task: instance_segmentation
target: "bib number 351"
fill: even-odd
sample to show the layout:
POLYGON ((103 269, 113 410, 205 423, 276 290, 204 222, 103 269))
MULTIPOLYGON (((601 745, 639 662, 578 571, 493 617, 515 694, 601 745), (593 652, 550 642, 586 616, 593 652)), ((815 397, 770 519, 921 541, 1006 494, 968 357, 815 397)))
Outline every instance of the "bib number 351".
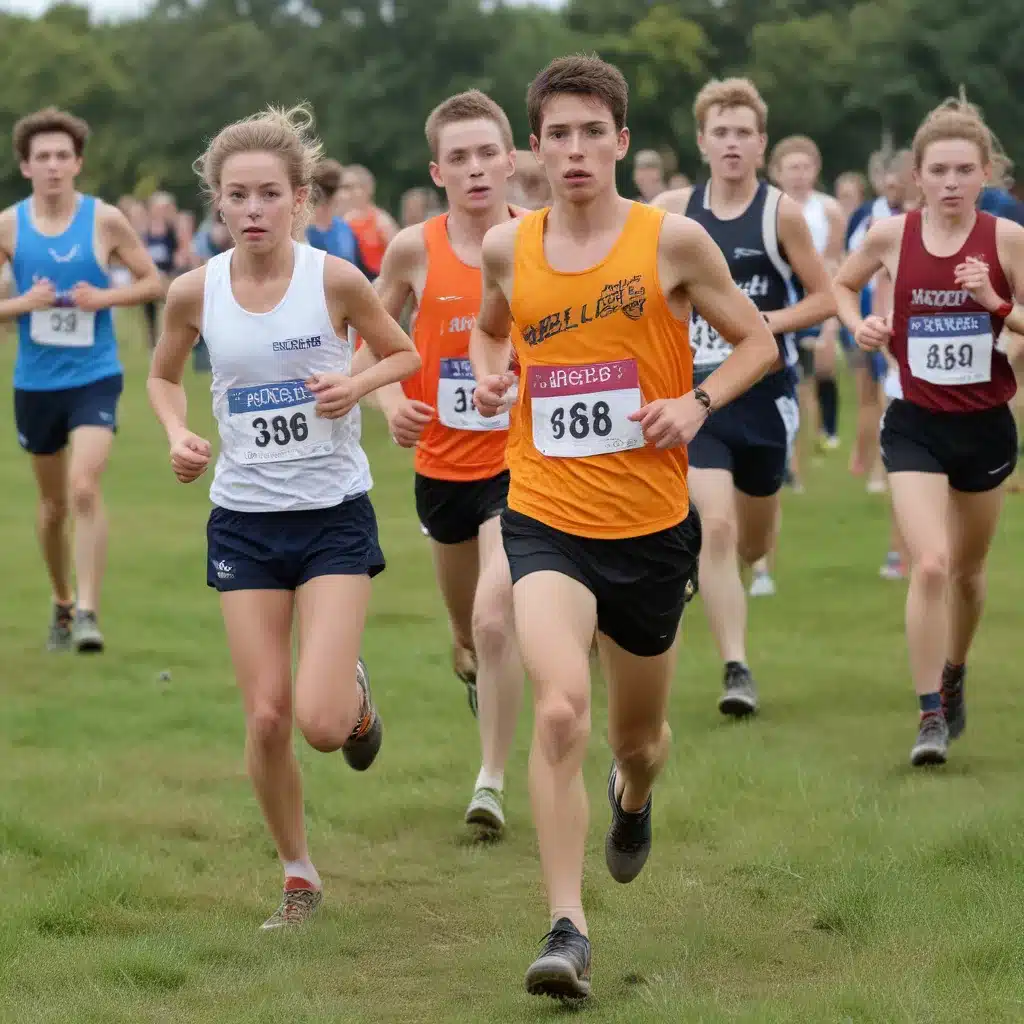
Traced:
POLYGON ((570 366, 534 366, 529 369, 529 388, 532 410, 532 426, 535 446, 544 456, 570 458, 586 457, 639 448, 644 445, 642 428, 627 418, 642 406, 636 360, 629 360, 570 366))

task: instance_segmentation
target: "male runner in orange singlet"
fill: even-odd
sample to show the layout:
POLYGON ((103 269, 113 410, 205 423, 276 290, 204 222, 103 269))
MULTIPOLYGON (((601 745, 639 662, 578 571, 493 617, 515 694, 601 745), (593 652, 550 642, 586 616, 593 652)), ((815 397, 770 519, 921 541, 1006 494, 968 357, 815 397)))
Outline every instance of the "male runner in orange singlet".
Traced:
POLYGON ((733 281, 719 248, 698 223, 618 196, 614 170, 628 150, 627 85, 619 70, 595 57, 574 56, 555 60, 535 78, 527 95, 532 145, 553 187, 553 206, 491 229, 483 242, 483 300, 470 346, 478 409, 486 415, 501 413, 514 379, 507 370, 513 344, 521 367, 518 403, 512 408, 508 450, 511 489, 501 528, 512 574, 515 623, 521 653, 534 687, 535 723, 530 762, 530 788, 552 925, 540 957, 526 972, 527 991, 565 998, 584 998, 590 991, 590 948, 580 892, 588 812, 582 769, 590 727, 589 653, 595 630, 608 684, 609 732, 614 759, 607 785, 613 820, 606 839, 606 861, 614 879, 628 883, 640 873, 651 847, 651 788, 668 755, 671 734, 665 717, 677 629, 700 547, 700 526, 686 494, 686 447, 708 415, 746 390, 767 371, 778 355, 774 339, 756 308, 733 281), (686 325, 691 300, 736 351, 698 389, 692 388, 692 363, 686 325))

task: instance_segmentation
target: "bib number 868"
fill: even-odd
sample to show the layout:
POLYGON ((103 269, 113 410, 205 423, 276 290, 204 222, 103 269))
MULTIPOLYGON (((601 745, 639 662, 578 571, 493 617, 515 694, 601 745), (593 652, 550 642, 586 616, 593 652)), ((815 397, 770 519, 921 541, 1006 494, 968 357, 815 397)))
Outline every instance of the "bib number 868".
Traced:
MULTIPOLYGON (((575 402, 568 410, 568 432, 574 438, 579 440, 587 437, 592 432, 601 438, 610 434, 612 427, 609 405, 603 401, 597 401, 589 409, 586 402, 575 402)), ((560 406, 555 408, 550 417, 551 435, 557 440, 563 439, 566 432, 566 409, 560 406)))
POLYGON ((283 416, 275 416, 268 422, 264 417, 258 417, 252 421, 252 427, 258 431, 255 441, 258 448, 265 448, 272 442, 279 446, 285 446, 293 440, 300 442, 304 441, 308 437, 309 429, 305 415, 299 411, 289 419, 283 416))

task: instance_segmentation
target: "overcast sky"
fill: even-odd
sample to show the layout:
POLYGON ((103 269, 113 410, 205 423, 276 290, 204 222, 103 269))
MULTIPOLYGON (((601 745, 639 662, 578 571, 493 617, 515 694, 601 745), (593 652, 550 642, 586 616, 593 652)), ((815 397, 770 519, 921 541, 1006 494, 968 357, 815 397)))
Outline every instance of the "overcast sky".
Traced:
MULTIPOLYGON (((148 0, 75 0, 83 4, 102 17, 119 17, 136 15, 142 12, 149 4, 148 0)), ((0 11, 19 13, 40 14, 51 5, 51 0, 0 0, 0 11)), ((557 7, 561 5, 562 0, 529 0, 550 7, 557 7)), ((518 2, 527 2, 527 0, 518 0, 518 2)))

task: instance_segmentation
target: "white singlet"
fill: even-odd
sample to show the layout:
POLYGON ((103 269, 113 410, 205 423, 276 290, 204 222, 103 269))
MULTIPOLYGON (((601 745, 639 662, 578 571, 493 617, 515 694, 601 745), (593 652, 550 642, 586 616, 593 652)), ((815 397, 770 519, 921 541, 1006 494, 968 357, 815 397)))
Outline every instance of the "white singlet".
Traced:
POLYGON ((238 512, 276 512, 328 508, 370 490, 372 483, 368 462, 360 443, 361 425, 359 405, 341 419, 322 419, 315 414, 315 398, 303 384, 313 373, 349 372, 353 350, 351 340, 337 337, 329 314, 324 285, 325 252, 294 242, 294 268, 288 290, 275 308, 265 313, 246 312, 234 298, 230 276, 233 249, 212 258, 206 266, 202 327, 212 366, 213 408, 222 443, 209 496, 216 505, 238 512))
POLYGON ((828 245, 831 228, 824 199, 821 193, 814 192, 803 206, 803 213, 812 237, 816 249, 819 254, 823 254, 828 245))

